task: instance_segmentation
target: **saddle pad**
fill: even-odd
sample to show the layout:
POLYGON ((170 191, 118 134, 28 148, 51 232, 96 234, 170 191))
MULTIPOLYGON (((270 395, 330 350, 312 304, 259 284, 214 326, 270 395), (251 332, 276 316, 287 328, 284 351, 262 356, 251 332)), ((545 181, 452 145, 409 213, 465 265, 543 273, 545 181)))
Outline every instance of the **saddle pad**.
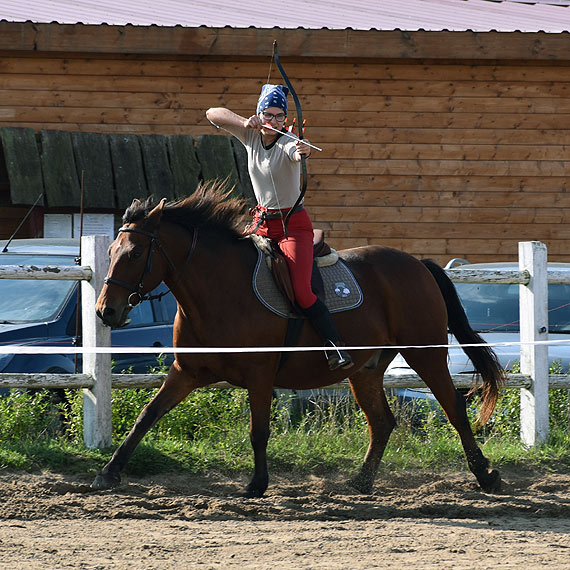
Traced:
MULTIPOLYGON (((324 301, 331 313, 349 310, 357 307, 363 302, 363 294, 353 274, 343 262, 340 260, 333 265, 319 268, 324 283, 325 297, 324 301)), ((298 313, 294 312, 288 299, 281 293, 265 260, 262 251, 256 246, 258 253, 258 258, 253 276, 253 289, 260 302, 277 315, 286 318, 303 318, 298 313)))

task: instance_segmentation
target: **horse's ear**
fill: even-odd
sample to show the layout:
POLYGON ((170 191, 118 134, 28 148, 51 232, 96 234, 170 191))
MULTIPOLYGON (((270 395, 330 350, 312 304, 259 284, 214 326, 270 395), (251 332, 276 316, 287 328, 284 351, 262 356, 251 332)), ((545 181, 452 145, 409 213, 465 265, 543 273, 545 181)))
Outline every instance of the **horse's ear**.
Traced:
POLYGON ((162 215, 163 209, 166 203, 166 198, 163 198, 158 205, 153 208, 150 212, 147 217, 147 221, 155 227, 159 225, 162 215))

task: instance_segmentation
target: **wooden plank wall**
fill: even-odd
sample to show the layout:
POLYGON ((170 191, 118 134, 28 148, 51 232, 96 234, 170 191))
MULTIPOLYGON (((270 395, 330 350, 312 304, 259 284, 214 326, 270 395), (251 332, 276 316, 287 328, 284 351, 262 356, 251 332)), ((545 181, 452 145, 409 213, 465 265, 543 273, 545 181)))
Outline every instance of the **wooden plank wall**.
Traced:
MULTIPOLYGON (((547 243, 550 260, 570 261, 567 239, 570 232, 570 173, 567 149, 570 134, 569 63, 472 61, 350 60, 321 58, 283 61, 300 96, 307 125, 306 136, 325 151, 313 154, 308 163, 310 178, 306 202, 316 226, 324 228, 333 247, 341 248, 370 244, 385 244, 443 263, 455 256, 477 261, 515 260, 518 241, 539 240, 547 243)), ((259 90, 268 73, 268 60, 207 57, 26 54, 0 53, 0 125, 113 133, 214 134, 215 130, 203 116, 209 106, 226 106, 243 115, 254 111, 259 90)), ((278 71, 273 67, 271 81, 279 81, 278 71)))
MULTIPOLYGON (((130 134, 115 134, 43 129, 37 133, 33 128, 11 127, 0 127, 0 149, 6 168, 11 205, 35 205, 49 209, 53 213, 58 211, 77 212, 83 203, 86 212, 122 213, 134 198, 142 200, 148 197, 165 198, 170 201, 184 198, 194 192, 201 180, 222 180, 234 196, 245 197, 252 207, 255 203, 253 190, 247 169, 247 153, 237 139, 218 135, 200 135, 196 145, 192 135, 130 134), (30 165, 37 162, 36 176, 30 176, 30 165)), ((0 226, 0 238, 5 237, 0 226)))

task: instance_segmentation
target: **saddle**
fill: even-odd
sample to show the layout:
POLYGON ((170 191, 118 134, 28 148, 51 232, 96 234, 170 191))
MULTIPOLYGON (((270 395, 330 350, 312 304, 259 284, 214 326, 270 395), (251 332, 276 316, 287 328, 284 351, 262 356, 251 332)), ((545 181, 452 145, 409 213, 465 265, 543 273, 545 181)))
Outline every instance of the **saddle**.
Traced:
MULTIPOLYGON (((287 262, 277 243, 265 237, 251 234, 251 237, 261 251, 265 254, 265 258, 271 270, 272 274, 279 289, 294 307, 295 305, 295 297, 287 262)), ((313 229, 313 271, 311 283, 313 289, 318 296, 323 289, 323 283, 318 268, 333 265, 338 261, 339 257, 337 252, 328 245, 325 241, 324 231, 319 229, 313 229)))

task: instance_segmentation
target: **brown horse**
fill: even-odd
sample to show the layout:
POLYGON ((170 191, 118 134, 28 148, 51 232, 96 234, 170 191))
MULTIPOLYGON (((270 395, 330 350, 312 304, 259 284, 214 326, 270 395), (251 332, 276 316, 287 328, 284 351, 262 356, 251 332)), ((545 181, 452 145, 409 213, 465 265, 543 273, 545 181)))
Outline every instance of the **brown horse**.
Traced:
MULTIPOLYGON (((96 305, 97 314, 108 326, 123 326, 131 307, 163 280, 179 302, 174 325, 174 347, 283 347, 287 320, 272 313, 260 303, 250 285, 258 251, 243 234, 244 202, 228 198, 219 185, 202 186, 182 202, 161 203, 153 208, 151 201, 134 201, 124 214, 122 227, 110 248, 110 271, 96 305)), ((360 283, 364 299, 359 308, 335 314, 335 321, 348 346, 400 346, 447 345, 448 326, 462 344, 484 342, 470 327, 451 281, 437 263, 420 261, 405 253, 387 247, 367 246, 338 252, 360 283)), ((141 413, 131 431, 92 484, 97 489, 108 489, 120 484, 120 472, 142 438, 156 422, 194 390, 222 380, 248 390, 251 415, 250 438, 254 453, 255 471, 246 491, 248 497, 262 497, 268 485, 266 449, 270 431, 270 407, 274 388, 307 389, 322 387, 341 381, 347 372, 330 372, 321 351, 294 352, 280 368, 280 353, 177 354, 160 390, 141 413)), ((349 483, 361 492, 371 492, 375 475, 395 422, 383 389, 383 374, 399 349, 353 350, 354 367, 350 372, 350 387, 368 422, 370 440, 363 467, 349 483)), ((479 449, 467 417, 464 397, 455 390, 448 368, 446 347, 400 349, 402 356, 430 388, 460 436, 469 466, 484 491, 493 492, 500 487, 500 477, 479 449)), ((492 413, 503 377, 494 353, 486 346, 464 348, 483 380, 480 419, 484 423, 492 413)), ((299 346, 322 346, 322 342, 310 325, 304 324, 299 346)))

